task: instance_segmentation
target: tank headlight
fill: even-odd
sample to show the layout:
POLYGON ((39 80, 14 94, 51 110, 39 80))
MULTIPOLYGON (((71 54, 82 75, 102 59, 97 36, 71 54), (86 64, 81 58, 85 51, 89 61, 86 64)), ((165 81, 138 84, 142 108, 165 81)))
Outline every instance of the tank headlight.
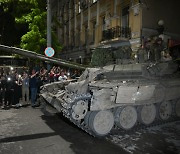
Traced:
POLYGON ((11 78, 9 77, 6 79, 9 81, 11 81, 11 78))
POLYGON ((21 78, 21 75, 18 75, 19 78, 21 78))
POLYGON ((12 67, 10 67, 11 71, 15 69, 12 67))

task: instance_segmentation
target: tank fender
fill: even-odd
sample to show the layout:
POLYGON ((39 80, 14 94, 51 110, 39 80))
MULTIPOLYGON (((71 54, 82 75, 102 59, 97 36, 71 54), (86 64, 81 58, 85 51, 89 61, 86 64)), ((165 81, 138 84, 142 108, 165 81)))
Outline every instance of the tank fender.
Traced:
POLYGON ((176 79, 170 80, 166 82, 163 82, 163 84, 165 88, 165 100, 169 100, 178 99, 180 95, 180 79, 178 78, 176 79))
POLYGON ((76 82, 72 83, 72 82, 66 86, 66 91, 70 92, 68 93, 84 94, 88 92, 88 82, 89 84, 88 80, 84 80, 82 81, 76 82))
POLYGON ((159 84, 157 85, 156 86, 154 93, 154 98, 153 102, 162 102, 165 98, 165 89, 167 89, 163 86, 165 85, 159 84))
POLYGON ((67 85, 72 81, 74 80, 66 80, 64 81, 60 81, 46 84, 42 86, 41 87, 41 91, 40 92, 41 94, 45 92, 49 92, 52 93, 57 91, 57 93, 59 89, 62 90, 64 90, 65 86, 67 85))
POLYGON ((90 110, 103 110, 112 108, 112 107, 114 104, 115 100, 116 92, 113 91, 113 89, 102 89, 100 90, 92 90, 93 94, 93 95, 91 99, 91 103, 90 110))
POLYGON ((153 96, 155 88, 155 85, 147 85, 145 86, 119 86, 117 94, 116 103, 121 104, 125 104, 129 103, 133 104, 134 103, 137 101, 142 101, 151 99, 153 96))

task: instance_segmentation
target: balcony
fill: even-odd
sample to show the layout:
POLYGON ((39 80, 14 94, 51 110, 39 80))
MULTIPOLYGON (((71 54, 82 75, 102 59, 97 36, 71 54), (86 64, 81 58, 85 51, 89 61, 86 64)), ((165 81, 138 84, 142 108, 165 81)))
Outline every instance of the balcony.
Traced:
POLYGON ((111 39, 120 38, 130 38, 131 34, 131 31, 129 27, 122 27, 119 26, 115 27, 102 31, 102 41, 111 40, 111 39))

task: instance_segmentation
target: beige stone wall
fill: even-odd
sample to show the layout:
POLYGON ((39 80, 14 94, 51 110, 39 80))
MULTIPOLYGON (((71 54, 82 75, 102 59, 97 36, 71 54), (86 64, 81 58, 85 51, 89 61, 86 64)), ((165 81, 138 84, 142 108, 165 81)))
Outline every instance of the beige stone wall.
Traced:
MULTIPOLYGON (((72 27, 70 32, 66 32, 66 35, 67 34, 71 35, 72 31, 77 33, 73 36, 76 37, 79 33, 76 32, 77 30, 78 32, 80 29, 80 41, 76 40, 76 46, 80 45, 84 45, 85 41, 85 24, 87 27, 88 23, 88 19, 90 23, 88 28, 89 32, 89 42, 96 42, 95 43, 96 46, 100 43, 102 39, 103 21, 102 21, 104 16, 107 19, 109 19, 108 24, 109 25, 105 27, 108 29, 113 28, 111 27, 121 26, 121 21, 122 9, 128 6, 130 6, 130 0, 123 0, 121 1, 117 0, 115 4, 115 0, 110 0, 112 1, 106 0, 100 0, 94 4, 90 4, 90 11, 89 20, 88 17, 88 7, 82 10, 83 12, 83 17, 81 17, 81 13, 78 13, 79 8, 78 5, 78 0, 75 0, 76 4, 71 10, 68 9, 68 5, 67 1, 63 0, 59 0, 61 4, 62 7, 63 5, 64 12, 63 16, 64 16, 63 20, 67 23, 67 25, 71 24, 71 28, 72 27), (95 34, 96 36, 94 41, 93 40, 92 34, 93 30, 93 27, 92 22, 96 22, 95 30, 95 34), (76 9, 76 26, 74 25, 75 23, 73 18, 74 8, 76 9), (99 11, 97 6, 98 5, 99 2, 99 11), (116 9, 116 12, 113 11, 116 9), (80 42, 82 43, 77 43, 80 42)), ((140 36, 141 22, 141 10, 138 15, 134 16, 133 11, 133 9, 129 9, 129 28, 130 26, 133 33, 133 37, 135 38, 140 36)), ((64 45, 68 45, 66 39, 61 39, 64 40, 64 45)), ((133 0, 133 4, 135 5, 138 1, 139 0, 133 0)), ((72 42, 72 37, 69 42, 70 46, 72 42)), ((65 29, 67 30, 70 28, 66 27, 65 29)), ((65 33, 65 30, 63 30, 62 33, 64 32, 65 33)), ((64 35, 62 36, 66 37, 68 36, 64 35)), ((72 6, 71 4, 70 7, 72 6)))
POLYGON ((140 4, 139 6, 136 6, 140 8, 139 9, 138 14, 135 14, 134 10, 132 7, 129 11, 129 25, 131 29, 131 37, 132 39, 139 38, 141 36, 142 20, 142 12, 140 4))
MULTIPOLYGON (((57 9, 61 11, 62 12, 60 14, 64 17, 60 18, 61 20, 62 26, 60 32, 60 39, 64 46, 68 47, 69 46, 74 46, 74 48, 78 48, 83 46, 87 47, 87 45, 94 48, 102 44, 102 38, 103 34, 102 31, 106 29, 110 29, 118 26, 122 26, 122 9, 128 6, 131 8, 131 3, 132 1, 135 6, 138 2, 138 0, 98 0, 98 1, 94 3, 89 5, 89 10, 88 8, 88 4, 80 13, 79 10, 79 0, 70 0, 75 2, 77 4, 73 5, 67 3, 67 0, 58 0, 59 5, 56 5, 61 7, 61 9, 57 9), (105 25, 103 19, 105 19, 106 23, 105 25), (74 39, 72 38, 73 34, 74 32, 74 39), (66 40, 69 38, 69 41, 66 40), (94 30, 92 29, 95 28, 94 30), (95 36, 92 35, 94 34, 95 36), (88 41, 86 40, 89 39, 88 41)), ((129 22, 128 20, 129 25, 128 25, 131 29, 133 35, 131 37, 136 38, 140 37, 141 27, 141 21, 142 11, 140 10, 138 15, 134 15, 133 9, 129 9, 129 22)), ((118 38, 119 40, 122 38, 118 38)), ((112 42, 112 40, 108 41, 112 42)))

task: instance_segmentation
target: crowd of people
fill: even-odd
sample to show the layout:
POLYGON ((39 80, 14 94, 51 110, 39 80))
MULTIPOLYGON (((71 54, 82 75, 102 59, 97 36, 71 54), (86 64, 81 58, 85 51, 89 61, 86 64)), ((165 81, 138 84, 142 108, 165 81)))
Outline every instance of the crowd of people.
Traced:
POLYGON ((8 71, 2 68, 1 67, 0 74, 0 105, 2 109, 8 109, 12 107, 17 108, 30 105, 34 108, 40 105, 37 102, 38 95, 40 91, 40 87, 44 84, 53 82, 66 80, 71 79, 75 79, 80 76, 80 72, 78 70, 68 71, 59 67, 54 66, 49 70, 48 70, 43 67, 40 69, 25 70, 21 73, 18 72, 16 68, 15 70, 8 69, 8 71))

